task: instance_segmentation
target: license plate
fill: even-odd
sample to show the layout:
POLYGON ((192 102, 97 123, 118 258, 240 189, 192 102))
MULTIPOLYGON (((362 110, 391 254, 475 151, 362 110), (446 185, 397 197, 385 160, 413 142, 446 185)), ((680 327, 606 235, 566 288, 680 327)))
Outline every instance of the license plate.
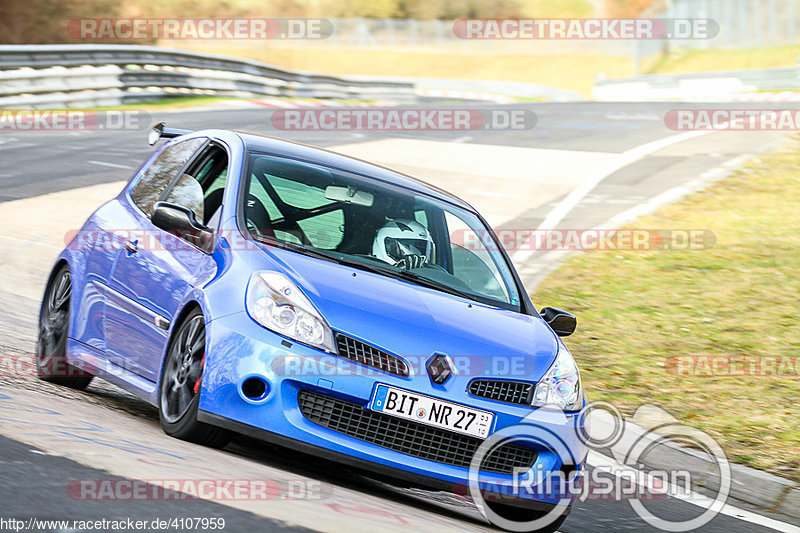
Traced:
POLYGON ((409 420, 484 439, 489 435, 494 417, 493 413, 481 410, 382 384, 378 384, 370 404, 372 410, 381 412, 409 420))

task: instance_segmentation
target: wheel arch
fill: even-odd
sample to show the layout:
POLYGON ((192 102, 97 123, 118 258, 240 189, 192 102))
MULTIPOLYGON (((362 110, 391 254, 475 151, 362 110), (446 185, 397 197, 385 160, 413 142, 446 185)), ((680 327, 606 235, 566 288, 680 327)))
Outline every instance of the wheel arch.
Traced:
POLYGON ((185 302, 185 303, 173 321, 173 324, 170 333, 170 342, 175 334, 176 327, 194 310, 199 310, 205 318, 205 312, 200 302, 194 299, 191 299, 185 302))
POLYGON ((158 406, 158 396, 160 393, 162 382, 161 384, 165 362, 174 338, 178 328, 190 313, 198 309, 205 319, 206 315, 200 302, 195 299, 188 299, 173 320, 171 325, 167 343, 165 345, 165 349, 162 355, 160 366, 158 371, 157 388, 156 386, 157 397, 156 403, 158 406))
MULTIPOLYGON (((62 256, 57 259, 48 275, 41 298, 39 309, 39 320, 41 320, 48 290, 56 275, 63 266, 66 266, 70 271, 70 275, 72 272, 69 263, 66 258, 62 256)), ((74 306, 74 298, 71 298, 70 305, 70 311, 72 315, 74 310, 71 306, 74 306)))

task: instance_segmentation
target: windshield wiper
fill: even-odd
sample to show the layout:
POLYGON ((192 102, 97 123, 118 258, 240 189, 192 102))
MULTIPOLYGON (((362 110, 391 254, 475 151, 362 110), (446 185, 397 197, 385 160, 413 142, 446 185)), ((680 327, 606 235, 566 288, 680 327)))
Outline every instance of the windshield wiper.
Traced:
POLYGON ((341 264, 348 264, 348 262, 343 261, 342 258, 327 254, 305 246, 294 243, 251 234, 254 240, 267 244, 294 251, 309 256, 341 264))
POLYGON ((419 285, 434 289, 467 299, 475 301, 478 301, 475 295, 457 289, 446 284, 418 274, 408 270, 401 270, 399 271, 390 271, 394 276, 400 279, 412 282, 419 285))

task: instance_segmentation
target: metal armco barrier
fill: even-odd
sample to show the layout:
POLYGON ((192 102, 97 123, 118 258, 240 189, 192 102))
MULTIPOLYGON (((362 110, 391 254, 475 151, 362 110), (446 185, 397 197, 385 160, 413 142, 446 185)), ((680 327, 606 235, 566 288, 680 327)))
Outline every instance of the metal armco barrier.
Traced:
POLYGON ((413 83, 364 78, 346 78, 287 70, 255 61, 147 46, 121 45, 0 45, 0 108, 31 108, 76 107, 130 103, 174 94, 213 94, 238 97, 277 96, 324 98, 390 98, 394 100, 410 99, 414 97, 413 83))

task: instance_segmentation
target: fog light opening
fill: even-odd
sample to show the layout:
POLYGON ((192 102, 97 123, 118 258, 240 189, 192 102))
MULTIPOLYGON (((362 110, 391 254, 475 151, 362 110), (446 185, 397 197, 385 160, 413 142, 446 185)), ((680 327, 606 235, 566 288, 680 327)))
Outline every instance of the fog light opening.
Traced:
POLYGON ((268 395, 269 389, 267 382, 263 379, 258 377, 248 377, 247 379, 243 380, 240 386, 242 395, 247 399, 251 401, 259 401, 264 399, 268 395))

